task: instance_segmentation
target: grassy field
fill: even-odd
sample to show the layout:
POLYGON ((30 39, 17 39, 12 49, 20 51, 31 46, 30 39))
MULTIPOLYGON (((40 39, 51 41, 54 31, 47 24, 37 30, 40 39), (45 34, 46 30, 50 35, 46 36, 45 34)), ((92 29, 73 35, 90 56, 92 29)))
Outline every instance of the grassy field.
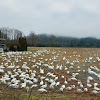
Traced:
POLYGON ((99 76, 100 70, 100 49, 98 48, 63 48, 43 47, 28 47, 28 51, 26 52, 2 53, 0 55, 0 67, 1 71, 0 74, 0 100, 99 100, 100 98, 99 87, 100 89, 100 74, 99 76), (43 85, 47 85, 44 92, 40 92, 38 91, 43 85), (97 83, 98 90, 97 91, 94 87, 95 82, 96 83, 97 83), (33 88, 33 86, 32 88, 33 83, 38 86, 33 88), (88 87, 87 83, 89 80, 88 84, 92 85, 90 86, 92 87, 88 87), (23 82, 24 83, 26 82, 25 86, 22 86, 23 82), (37 78, 38 82, 34 82, 37 78), (43 84, 42 85, 39 83, 43 82, 43 84), (93 91, 96 90, 97 94, 93 91), (66 79, 67 83, 64 83, 66 79), (59 85, 56 85, 58 81, 59 85), (88 91, 85 91, 87 87, 88 91), (53 83, 55 84, 53 86, 52 82, 53 83), (69 87, 70 88, 72 89, 70 91, 69 87), (32 84, 30 83, 33 82, 32 84))

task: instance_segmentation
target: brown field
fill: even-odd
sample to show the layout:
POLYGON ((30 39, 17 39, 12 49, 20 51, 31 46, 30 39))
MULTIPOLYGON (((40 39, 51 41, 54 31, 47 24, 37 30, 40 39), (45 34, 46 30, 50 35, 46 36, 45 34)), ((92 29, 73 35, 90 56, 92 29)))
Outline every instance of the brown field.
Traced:
POLYGON ((98 83, 97 87, 100 88, 100 83, 99 76, 97 77, 96 75, 88 73, 88 68, 89 70, 90 66, 95 66, 99 69, 98 70, 92 69, 90 69, 99 75, 100 71, 99 72, 100 66, 100 59, 99 61, 100 55, 100 49, 98 48, 62 48, 44 47, 28 47, 28 52, 16 52, 9 54, 11 53, 4 53, 0 54, 0 67, 4 72, 0 72, 0 78, 2 78, 5 74, 6 73, 8 76, 9 71, 13 74, 9 74, 9 78, 11 79, 4 81, 0 81, 0 100, 100 100, 100 94, 99 89, 98 91, 99 93, 92 93, 92 92, 94 89, 94 83, 98 83), (29 83, 28 82, 24 88, 21 87, 21 84, 25 82, 24 81, 20 76, 22 72, 25 72, 25 76, 26 74, 30 77, 28 77, 24 79, 30 80, 35 84, 37 84, 37 87, 33 88, 30 87, 33 86, 29 83), (40 83, 41 81, 41 77, 45 77, 43 80, 44 83, 42 84, 46 84, 47 82, 46 92, 38 92, 38 88, 39 90, 41 87, 40 83), (55 82, 59 82, 61 83, 57 86, 54 86, 54 88, 49 88, 49 87, 51 83, 45 80, 46 78, 55 80, 55 82), (14 78, 16 78, 16 80, 20 80, 20 82, 18 84, 18 88, 14 88, 14 82, 11 80, 13 80, 12 76, 15 75, 14 78), (33 82, 33 79, 30 79, 31 76, 33 71, 36 71, 35 74, 34 78, 38 79, 38 82, 36 83, 33 82), (87 87, 87 77, 90 76, 94 79, 90 80, 91 87, 87 87), (58 78, 56 81, 55 78, 46 74, 49 72, 50 72, 58 78), (74 73, 78 73, 80 74, 74 77, 75 78, 78 80, 71 79, 73 74, 74 73), (73 85, 76 87, 69 90, 66 89, 66 88, 73 85), (60 89, 62 85, 65 85, 65 87, 62 92, 60 89), (83 86, 84 87, 80 87, 80 85, 76 83, 78 83, 80 80, 83 86), (53 66, 51 69, 47 66, 43 64, 48 64, 49 66, 53 66), (22 68, 23 64, 25 64, 26 67, 30 67, 28 68, 22 68), (40 69, 43 69, 44 73, 40 73, 40 69), (66 84, 64 84, 65 79, 69 82, 66 84), (77 89, 81 89, 82 91, 83 92, 78 92, 77 89), (88 91, 84 91, 84 88, 88 88, 88 91), (8 66, 15 66, 12 68, 8 68, 8 66), (18 68, 16 68, 16 66, 21 66, 18 68), (29 90, 26 89, 27 86, 29 90), (60 66, 58 69, 57 66, 60 66), (34 67, 32 66, 37 65, 34 67), (1 68, 1 67, 5 67, 3 68, 1 68), (9 85, 10 83, 11 85, 11 86, 9 85), (16 73, 17 71, 17 75, 16 73))

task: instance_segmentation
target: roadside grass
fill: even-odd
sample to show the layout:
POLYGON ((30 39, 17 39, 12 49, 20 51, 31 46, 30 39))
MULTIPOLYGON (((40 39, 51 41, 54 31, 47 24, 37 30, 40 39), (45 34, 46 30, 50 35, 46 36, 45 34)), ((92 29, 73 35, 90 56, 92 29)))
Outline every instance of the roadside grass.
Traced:
POLYGON ((67 97, 63 96, 65 97, 61 97, 57 96, 59 97, 55 97, 49 96, 51 97, 47 96, 49 97, 45 96, 46 97, 42 96, 31 96, 29 99, 27 95, 24 95, 22 98, 22 100, 74 100, 74 99, 70 97, 67 97))
POLYGON ((36 52, 38 50, 32 50, 28 49, 27 51, 36 52))

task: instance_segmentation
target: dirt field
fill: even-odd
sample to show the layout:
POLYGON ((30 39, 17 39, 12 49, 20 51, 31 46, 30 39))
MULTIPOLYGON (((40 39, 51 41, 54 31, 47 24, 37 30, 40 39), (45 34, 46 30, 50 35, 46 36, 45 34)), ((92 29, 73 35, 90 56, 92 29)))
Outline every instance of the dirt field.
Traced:
POLYGON ((1 53, 0 56, 0 100, 100 100, 100 49, 98 48, 64 48, 38 47, 29 47, 27 52, 15 52, 1 53))

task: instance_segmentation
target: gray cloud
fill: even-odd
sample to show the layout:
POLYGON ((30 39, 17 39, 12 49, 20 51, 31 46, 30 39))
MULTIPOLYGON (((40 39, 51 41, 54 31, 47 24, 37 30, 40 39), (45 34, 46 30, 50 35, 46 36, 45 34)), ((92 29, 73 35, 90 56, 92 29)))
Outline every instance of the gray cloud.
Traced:
POLYGON ((100 19, 99 21, 100 15, 100 0, 0 0, 0 27, 6 27, 17 28, 21 30, 26 34, 33 30, 34 31, 38 34, 39 33, 44 33, 67 36, 72 36, 81 37, 92 36, 99 37, 100 39, 99 31, 100 33, 100 27, 99 29, 100 23, 100 19))

